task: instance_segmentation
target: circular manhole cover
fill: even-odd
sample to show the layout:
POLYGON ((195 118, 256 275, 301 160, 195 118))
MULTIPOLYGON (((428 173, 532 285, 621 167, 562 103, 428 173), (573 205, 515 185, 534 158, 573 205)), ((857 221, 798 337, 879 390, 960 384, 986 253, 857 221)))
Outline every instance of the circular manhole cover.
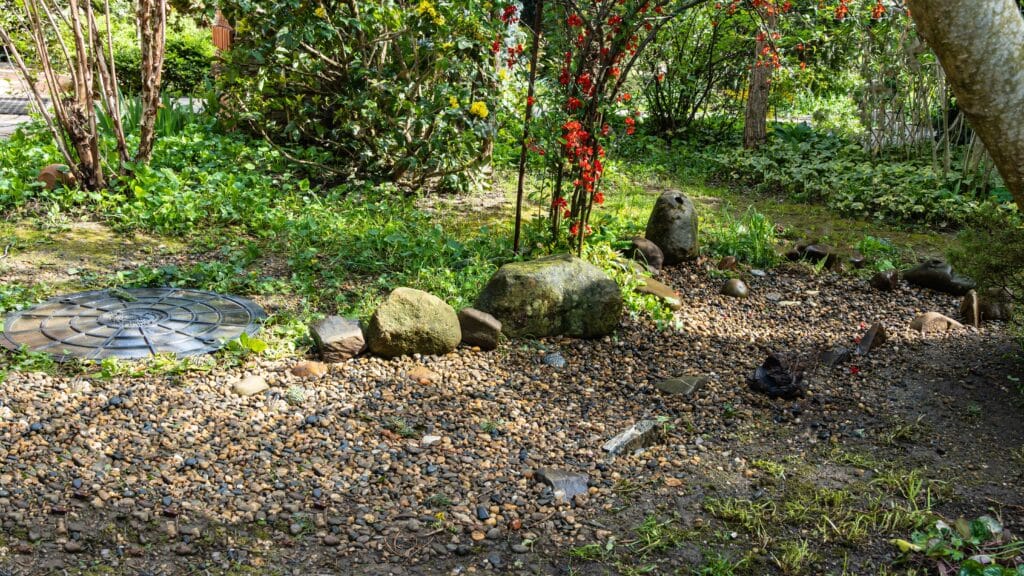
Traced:
POLYGON ((0 339, 0 345, 16 350, 23 346, 33 351, 52 354, 59 360, 77 358, 98 360, 109 357, 124 359, 142 358, 167 352, 182 356, 211 352, 244 333, 252 335, 259 329, 259 321, 267 317, 258 305, 246 299, 199 290, 168 288, 141 288, 135 289, 89 291, 52 299, 7 317, 0 339))

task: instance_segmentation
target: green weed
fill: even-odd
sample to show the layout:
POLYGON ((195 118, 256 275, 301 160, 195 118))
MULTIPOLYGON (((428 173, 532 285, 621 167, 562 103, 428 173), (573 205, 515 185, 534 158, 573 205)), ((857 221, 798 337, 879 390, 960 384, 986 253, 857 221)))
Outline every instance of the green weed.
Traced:
POLYGON ((779 262, 775 224, 751 205, 740 218, 734 218, 727 209, 723 209, 720 213, 709 218, 704 225, 703 233, 706 238, 711 253, 717 256, 733 256, 738 260, 758 268, 770 268, 779 262))

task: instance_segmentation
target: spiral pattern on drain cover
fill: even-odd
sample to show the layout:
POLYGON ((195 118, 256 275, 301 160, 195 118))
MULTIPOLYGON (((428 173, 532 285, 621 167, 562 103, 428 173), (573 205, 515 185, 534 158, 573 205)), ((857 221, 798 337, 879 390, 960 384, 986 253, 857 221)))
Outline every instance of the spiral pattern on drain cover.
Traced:
POLYGON ((261 320, 267 317, 260 307, 247 299, 200 290, 172 288, 136 288, 130 289, 89 291, 55 298, 7 316, 0 339, 0 344, 11 349, 26 348, 33 351, 51 354, 59 360, 74 358, 97 360, 109 357, 133 359, 166 353, 184 356, 211 352, 244 333, 251 335, 258 332, 261 320))

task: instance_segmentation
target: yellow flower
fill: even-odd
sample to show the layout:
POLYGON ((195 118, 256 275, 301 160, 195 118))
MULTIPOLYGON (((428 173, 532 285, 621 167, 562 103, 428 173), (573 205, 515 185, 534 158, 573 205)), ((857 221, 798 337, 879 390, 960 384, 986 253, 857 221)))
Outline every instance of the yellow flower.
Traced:
POLYGON ((471 104, 469 109, 470 113, 479 117, 482 119, 486 118, 489 114, 488 108, 485 102, 480 101, 476 101, 471 104))
POLYGON ((460 104, 458 99, 454 96, 449 96, 449 101, 451 108, 459 108, 460 104))
POLYGON ((421 0, 416 10, 417 14, 421 15, 426 15, 430 17, 435 25, 442 26, 445 22, 445 18, 439 14, 433 4, 428 0, 421 0))
POLYGON ((327 15, 327 13, 325 7, 321 5, 314 10, 314 14, 318 17, 322 19, 326 19, 327 15))

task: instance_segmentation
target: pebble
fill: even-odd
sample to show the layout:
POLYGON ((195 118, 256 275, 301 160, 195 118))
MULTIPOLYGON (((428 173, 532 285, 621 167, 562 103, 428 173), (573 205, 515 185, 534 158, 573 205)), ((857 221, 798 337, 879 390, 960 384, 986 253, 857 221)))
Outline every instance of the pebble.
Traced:
POLYGON ((328 373, 328 367, 326 363, 315 361, 304 361, 296 364, 292 367, 291 372, 294 376, 305 379, 318 378, 322 377, 328 373))
POLYGON ((234 392, 240 396, 251 396, 269 389, 269 385, 262 376, 249 376, 236 382, 232 388, 234 392))
POLYGON ((567 362, 561 353, 555 352, 544 355, 542 359, 543 364, 558 369, 566 368, 567 362))

